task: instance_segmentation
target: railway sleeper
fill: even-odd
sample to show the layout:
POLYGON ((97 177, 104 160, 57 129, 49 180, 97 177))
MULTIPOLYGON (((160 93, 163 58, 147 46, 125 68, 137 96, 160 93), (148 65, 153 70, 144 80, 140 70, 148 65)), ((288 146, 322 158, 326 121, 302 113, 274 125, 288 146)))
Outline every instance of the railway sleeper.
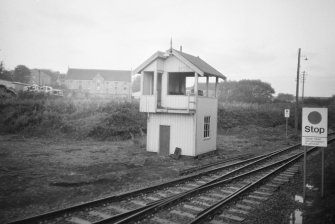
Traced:
POLYGON ((195 206, 188 204, 184 204, 183 206, 184 208, 192 210, 196 212, 199 212, 205 210, 203 208, 195 206))
POLYGON ((201 206, 208 207, 212 205, 205 202, 197 200, 195 200, 191 202, 193 202, 193 203, 201 206))
POLYGON ((210 221, 210 224, 219 224, 226 223, 243 222, 247 217, 253 209, 254 207, 258 206, 269 198, 273 193, 276 190, 283 184, 289 181, 295 175, 298 170, 297 166, 293 166, 295 167, 290 168, 278 175, 267 183, 251 193, 243 199, 237 203, 234 207, 232 207, 225 211, 221 214, 210 221))
POLYGON ((88 221, 78 217, 74 216, 73 216, 67 220, 68 222, 78 224, 92 224, 92 223, 88 221))
MULTIPOLYGON (((256 191, 249 195, 234 207, 223 213, 219 217, 223 220, 220 220, 221 224, 225 220, 240 222, 244 220, 254 206, 258 206, 262 202, 268 199, 272 194, 274 190, 284 183, 290 180, 299 169, 293 166, 290 170, 287 170, 276 177, 272 179, 272 183, 268 183, 260 188, 260 190, 256 191)), ((224 189, 220 189, 220 193, 214 192, 213 193, 207 192, 206 196, 200 196, 196 201, 181 205, 179 209, 172 210, 168 213, 182 217, 191 219, 195 218, 197 213, 203 211, 205 207, 209 207, 211 203, 215 203, 215 201, 220 200, 224 198, 238 190, 240 185, 244 183, 240 183, 235 186, 229 186, 224 189), (210 203, 203 202, 202 200, 210 202, 210 203)), ((168 191, 175 194, 190 190, 200 185, 190 183, 186 183, 187 187, 177 186, 175 190, 169 189, 168 191)), ((156 217, 154 217, 151 221, 162 224, 171 224, 176 222, 170 220, 156 217)), ((91 211, 89 214, 103 219, 111 217, 111 215, 96 211, 91 211)), ((83 219, 77 217, 73 217, 69 220, 73 223, 82 224, 91 223, 83 219)), ((144 207, 148 202, 140 200, 130 200, 130 202, 144 207)), ((144 199, 152 201, 156 201, 162 199, 154 196, 148 196, 144 199)), ((168 195, 161 192, 155 192, 154 194, 165 197, 168 195)), ((129 210, 117 207, 118 212, 125 212, 129 210)), ((207 180, 211 178, 204 178, 207 180)), ((211 221, 215 222, 217 221, 213 220, 211 221)))
MULTIPOLYGON (((210 223, 214 224, 221 223, 225 223, 225 221, 232 222, 241 222, 245 220, 253 207, 258 206, 272 195, 274 191, 280 187, 283 184, 290 181, 290 180, 299 170, 299 166, 295 165, 273 178, 266 184, 262 186, 255 191, 250 194, 233 207, 229 208, 229 210, 225 211, 214 219, 210 223)), ((194 213, 203 211, 203 208, 188 204, 184 204, 182 209, 183 211, 176 210, 172 210, 171 213, 190 218, 193 218, 194 214, 187 212, 189 210, 196 212, 194 213)), ((211 201, 214 203, 216 201, 209 196, 218 196, 218 198, 224 198, 227 196, 223 195, 214 193, 208 194, 208 191, 206 195, 200 196, 198 199, 211 201)), ((226 187, 232 190, 221 189, 221 193, 226 190, 229 194, 233 193, 240 188, 233 186, 226 187)), ((193 203, 200 203, 197 201, 193 203)), ((211 204, 207 204, 208 206, 211 204)))
POLYGON ((154 217, 150 220, 159 224, 179 224, 177 223, 172 221, 164 218, 161 218, 156 216, 154 217))
POLYGON ((218 216, 218 217, 222 218, 225 222, 225 220, 230 221, 232 220, 233 221, 241 222, 245 220, 245 217, 240 217, 242 216, 235 215, 228 213, 224 213, 218 216))
POLYGON ((188 212, 185 212, 177 210, 173 210, 169 212, 171 213, 179 216, 186 217, 192 219, 193 219, 197 216, 193 214, 188 212))

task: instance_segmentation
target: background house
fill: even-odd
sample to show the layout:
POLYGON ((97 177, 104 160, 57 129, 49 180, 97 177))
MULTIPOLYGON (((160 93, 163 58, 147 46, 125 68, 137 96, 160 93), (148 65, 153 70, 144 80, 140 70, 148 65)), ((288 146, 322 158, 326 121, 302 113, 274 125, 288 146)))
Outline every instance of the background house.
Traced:
POLYGON ((31 78, 30 83, 32 84, 36 84, 41 86, 45 85, 49 86, 53 86, 57 85, 57 83, 56 81, 58 77, 60 74, 59 72, 50 70, 51 69, 31 69, 31 78))
POLYGON ((88 94, 92 96, 107 97, 116 98, 124 98, 131 99, 131 70, 105 70, 89 69, 85 69, 69 68, 65 80, 65 84, 67 88, 74 91, 83 93, 88 94))
POLYGON ((59 73, 59 74, 56 81, 57 85, 61 86, 65 86, 65 83, 67 74, 65 73, 59 73))

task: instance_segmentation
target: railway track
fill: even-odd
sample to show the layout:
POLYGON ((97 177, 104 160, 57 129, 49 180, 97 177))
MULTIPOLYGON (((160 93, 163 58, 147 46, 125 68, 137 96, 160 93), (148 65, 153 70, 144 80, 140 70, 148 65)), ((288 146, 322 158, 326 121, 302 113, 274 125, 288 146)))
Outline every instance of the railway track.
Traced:
MULTIPOLYGON (((225 204, 240 197, 255 188, 266 179, 300 159, 303 153, 298 144, 297 145, 245 160, 217 166, 211 169, 182 177, 169 182, 157 185, 94 201, 24 219, 12 222, 13 223, 51 223, 55 224, 62 223, 93 224, 114 223, 131 223, 139 221, 143 223, 159 223, 163 224, 186 223, 193 223, 212 218, 217 214, 218 208, 222 210, 225 204)), ((222 213, 223 220, 231 218, 242 219, 247 211, 241 208, 253 207, 241 201, 241 203, 238 208, 222 213), (240 216, 235 215, 240 212, 240 216)), ((254 199, 264 199, 270 193, 265 191, 260 188, 253 196, 254 199)), ((287 172, 286 175, 294 175, 294 173, 287 172)), ((257 204, 257 200, 253 200, 253 203, 257 204)), ((218 221, 216 217, 213 222, 218 221)))

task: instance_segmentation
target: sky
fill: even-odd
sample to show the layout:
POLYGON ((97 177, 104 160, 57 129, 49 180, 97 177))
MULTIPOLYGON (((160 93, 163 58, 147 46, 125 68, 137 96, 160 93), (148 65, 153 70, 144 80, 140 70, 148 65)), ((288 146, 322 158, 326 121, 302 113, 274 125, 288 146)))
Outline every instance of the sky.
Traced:
POLYGON ((295 96, 298 54, 299 47, 302 53, 300 71, 306 71, 305 96, 327 97, 335 94, 335 72, 333 68, 335 61, 335 0, 158 0, 0 0, 0 58, 7 69, 13 69, 21 63, 29 68, 45 68, 66 73, 68 68, 82 68, 124 70, 134 69, 158 50, 163 51, 169 49, 171 37, 175 50, 182 46, 184 52, 200 57, 222 73, 230 80, 259 79, 272 85, 276 93, 289 93, 295 96))

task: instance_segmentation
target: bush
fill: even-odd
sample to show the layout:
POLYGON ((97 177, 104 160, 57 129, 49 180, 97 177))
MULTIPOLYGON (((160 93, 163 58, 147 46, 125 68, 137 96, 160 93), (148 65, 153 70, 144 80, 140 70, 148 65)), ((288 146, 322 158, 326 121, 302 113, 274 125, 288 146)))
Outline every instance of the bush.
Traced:
POLYGON ((93 129, 89 134, 89 136, 94 137, 105 139, 111 137, 118 137, 122 139, 127 139, 136 137, 143 134, 143 130, 146 129, 146 118, 144 114, 139 112, 139 108, 137 103, 115 103, 113 104, 108 104, 101 108, 101 111, 107 113, 108 117, 106 118, 99 124, 95 127, 93 129))
POLYGON ((291 108, 291 104, 275 104, 271 103, 267 104, 259 104, 237 103, 220 103, 218 111, 218 128, 221 129, 234 128, 232 127, 251 125, 256 125, 262 127, 274 127, 283 124, 285 124, 284 111, 285 108, 291 108))
POLYGON ((139 107, 138 103, 114 102, 99 100, 78 100, 74 101, 66 98, 46 98, 33 94, 32 98, 28 98, 28 94, 23 94, 17 99, 0 101, 0 133, 20 133, 32 135, 42 135, 59 133, 63 133, 69 136, 80 138, 84 138, 88 136, 101 139, 119 136, 123 139, 128 139, 141 134, 146 128, 146 120, 145 115, 139 112, 139 107))
MULTIPOLYGON (((48 98, 42 97, 24 98, 29 95, 24 95, 17 98, 5 99, 0 101, 0 133, 20 133, 38 136, 45 135, 65 134, 70 137, 79 138, 93 137, 99 139, 134 139, 138 136, 142 136, 146 129, 146 117, 145 113, 139 113, 139 102, 119 102, 93 99, 73 100, 65 98, 48 98)), ((285 124, 284 109, 291 108, 291 117, 289 120, 289 125, 294 126, 294 105, 289 103, 250 104, 246 103, 220 103, 218 111, 218 129, 227 129, 240 126, 253 125, 264 127, 274 127, 278 125, 285 124)), ((329 128, 334 128, 335 118, 335 104, 333 100, 328 109, 329 128)), ((301 118, 301 109, 299 112, 301 118)))

